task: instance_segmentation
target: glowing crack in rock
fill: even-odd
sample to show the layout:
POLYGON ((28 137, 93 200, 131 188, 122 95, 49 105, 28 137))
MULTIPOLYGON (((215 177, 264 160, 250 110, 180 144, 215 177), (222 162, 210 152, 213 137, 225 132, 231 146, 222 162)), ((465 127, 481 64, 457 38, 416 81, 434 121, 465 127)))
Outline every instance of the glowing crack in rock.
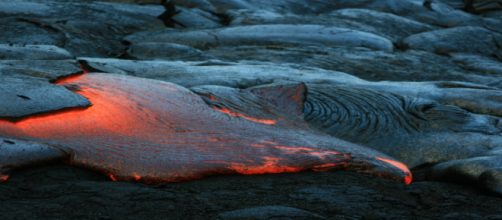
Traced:
POLYGON ((0 182, 4 182, 8 180, 10 177, 9 175, 0 175, 0 182))
POLYGON ((376 159, 377 159, 390 164, 403 171, 406 175, 404 179, 404 183, 408 185, 411 184, 412 180, 412 174, 408 167, 404 164, 400 162, 390 159, 380 157, 376 157, 376 159))
POLYGON ((385 177, 401 181, 411 177, 402 167, 388 161, 375 158, 391 158, 386 155, 365 147, 340 140, 335 138, 309 129, 274 125, 273 121, 256 121, 238 114, 227 115, 210 108, 200 97, 189 90, 171 83, 120 75, 92 73, 59 80, 56 84, 63 85, 88 98, 92 105, 84 109, 72 109, 28 117, 16 122, 0 121, 0 136, 41 142, 61 150, 67 154, 66 162, 72 165, 88 168, 107 174, 112 181, 139 181, 147 183, 189 180, 215 174, 254 174, 296 172, 310 170, 323 171, 337 169, 351 170, 385 177))
POLYGON ((258 123, 269 125, 273 125, 277 123, 277 120, 267 119, 262 119, 256 118, 242 114, 243 113, 234 112, 227 108, 219 108, 215 107, 212 109, 214 109, 230 116, 235 117, 240 117, 245 119, 251 121, 258 123))

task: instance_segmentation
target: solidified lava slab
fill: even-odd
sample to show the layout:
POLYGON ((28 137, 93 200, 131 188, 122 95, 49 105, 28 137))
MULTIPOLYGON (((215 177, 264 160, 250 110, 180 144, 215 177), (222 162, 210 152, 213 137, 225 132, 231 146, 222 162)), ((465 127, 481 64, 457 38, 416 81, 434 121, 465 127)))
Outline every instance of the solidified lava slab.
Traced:
POLYGON ((90 105, 89 101, 83 97, 68 90, 63 87, 50 84, 46 79, 19 75, 9 75, 7 76, 0 76, 0 118, 14 120, 31 115, 36 114, 55 111, 64 109, 86 107, 90 105))
POLYGON ((41 142, 58 148, 68 154, 68 163, 100 171, 107 174, 113 180, 131 180, 149 183, 188 180, 214 174, 256 174, 294 172, 309 170, 321 171, 339 169, 350 170, 398 180, 407 183, 411 183, 411 174, 406 166, 379 152, 303 128, 280 126, 270 123, 264 123, 234 114, 227 114, 211 108, 198 96, 187 89, 170 83, 133 77, 107 74, 86 74, 59 81, 58 83, 74 90, 92 103, 91 107, 29 117, 16 122, 0 121, 0 136, 41 142))

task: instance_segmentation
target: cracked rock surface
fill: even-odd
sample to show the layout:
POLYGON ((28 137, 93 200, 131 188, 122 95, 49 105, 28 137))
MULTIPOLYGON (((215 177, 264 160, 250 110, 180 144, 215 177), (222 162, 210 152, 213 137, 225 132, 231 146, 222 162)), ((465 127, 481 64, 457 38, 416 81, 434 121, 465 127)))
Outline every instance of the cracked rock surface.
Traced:
POLYGON ((194 181, 151 185, 129 182, 113 182, 103 174, 72 166, 72 152, 49 141, 34 142, 0 127, 0 183, 0 219, 7 219, 344 219, 502 219, 502 0, 340 0, 336 1, 320 0, 93 0, 18 0, 0 2, 0 122, 13 123, 49 114, 57 114, 70 109, 85 109, 95 104, 79 93, 79 86, 57 83, 88 72, 125 75, 173 83, 183 87, 206 107, 225 109, 241 120, 251 117, 262 118, 279 117, 283 124, 307 126, 324 137, 341 139, 387 154, 406 164, 415 176, 411 185, 344 171, 246 176, 230 175, 216 176, 194 181))

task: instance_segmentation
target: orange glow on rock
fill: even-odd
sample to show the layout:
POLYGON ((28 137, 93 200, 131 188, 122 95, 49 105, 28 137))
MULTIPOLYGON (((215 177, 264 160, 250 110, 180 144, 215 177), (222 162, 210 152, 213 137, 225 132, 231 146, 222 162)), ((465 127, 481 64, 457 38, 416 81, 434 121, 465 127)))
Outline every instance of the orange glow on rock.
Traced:
POLYGON ((402 171, 405 175, 404 180, 403 180, 406 185, 408 185, 412 183, 412 174, 408 167, 404 164, 400 162, 393 160, 385 158, 379 157, 377 157, 375 158, 379 160, 385 162, 397 168, 402 171))
MULTIPOLYGON (((187 89, 176 85, 159 81, 118 75, 93 73, 61 79, 56 84, 78 88, 76 92, 86 97, 92 104, 89 108, 60 111, 28 117, 16 122, 8 121, 0 121, 0 136, 42 142, 61 149, 69 154, 69 164, 92 169, 106 174, 113 181, 132 180, 150 183, 190 180, 214 174, 256 174, 290 172, 309 170, 325 171, 335 168, 346 168, 371 174, 367 169, 373 169, 377 172, 381 172, 378 163, 373 163, 377 156, 385 157, 381 153, 325 135, 301 128, 276 125, 274 120, 253 118, 231 112, 223 112, 235 117, 223 118, 221 112, 212 110, 200 97, 187 89), (347 166, 356 157, 359 163, 368 161, 368 166, 347 166)), ((395 174, 396 179, 404 177, 402 172, 386 171, 395 174)))
POLYGON ((281 158, 271 157, 263 157, 263 165, 251 166, 239 163, 231 163, 230 166, 231 169, 240 174, 252 175, 261 174, 287 173, 294 172, 299 172, 305 169, 301 167, 285 166, 280 164, 281 158))
POLYGON ((276 120, 268 119, 260 119, 248 116, 241 113, 231 111, 230 109, 226 108, 220 108, 214 107, 213 109, 233 117, 238 117, 254 122, 269 125, 273 125, 277 123, 277 121, 276 120))
POLYGON ((83 73, 74 74, 67 76, 62 77, 57 79, 54 83, 54 84, 58 84, 60 85, 72 82, 72 81, 76 81, 78 78, 87 73, 86 71, 81 72, 83 73))
POLYGON ((141 180, 142 178, 139 174, 135 173, 132 174, 132 175, 135 181, 137 181, 137 182, 141 180))
POLYGON ((108 178, 109 177, 111 181, 115 182, 119 180, 112 174, 108 174, 108 178))
POLYGON ((4 182, 9 180, 8 179, 11 177, 8 175, 0 175, 0 182, 4 182))
MULTIPOLYGON (((351 160, 350 156, 336 151, 298 146, 268 146, 281 151, 281 155, 290 155, 311 157, 310 161, 316 161, 317 165, 309 166, 305 166, 300 163, 289 165, 285 165, 284 161, 288 161, 288 157, 285 158, 268 156, 263 157, 261 165, 250 166, 243 163, 231 163, 230 168, 238 173, 251 175, 260 174, 287 173, 305 171, 305 170, 320 171, 326 171, 336 167, 344 166, 345 161, 351 160)), ((262 144, 255 147, 263 147, 267 145, 262 144)))

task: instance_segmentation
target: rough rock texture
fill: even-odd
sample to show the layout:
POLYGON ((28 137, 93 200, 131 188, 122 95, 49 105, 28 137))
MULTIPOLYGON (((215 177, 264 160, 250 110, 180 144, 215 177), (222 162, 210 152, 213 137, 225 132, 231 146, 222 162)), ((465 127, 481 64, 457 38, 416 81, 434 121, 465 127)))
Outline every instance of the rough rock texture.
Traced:
POLYGON ((441 104, 434 101, 418 97, 403 96, 387 92, 346 85, 312 84, 291 84, 287 86, 282 84, 253 87, 243 90, 213 86, 202 86, 191 89, 205 98, 206 102, 213 106, 221 106, 247 115, 251 115, 259 110, 251 108, 243 109, 239 106, 252 106, 246 103, 255 100, 270 100, 270 104, 277 107, 274 111, 286 118, 292 118, 291 114, 301 117, 311 125, 324 132, 340 138, 372 147, 400 159, 412 168, 418 166, 463 158, 467 158, 490 154, 502 141, 499 135, 502 131, 497 117, 472 114, 455 106, 441 104), (283 103, 274 102, 273 97, 279 94, 305 94, 304 100, 300 108, 285 108, 283 103))
POLYGON ((4 43, 25 44, 41 44, 54 45, 68 49, 73 55, 116 56, 120 56, 125 47, 121 42, 122 36, 138 31, 163 27, 162 22, 156 17, 164 11, 161 5, 139 5, 119 3, 95 2, 89 3, 80 1, 76 2, 38 1, 26 1, 22 0, 14 2, 0 2, 0 33, 1 31, 0 42, 4 43))
MULTIPOLYGON (((0 2, 0 109, 1 125, 8 125, 17 129, 0 129, 0 183, 0 207, 0 219, 68 218, 103 219, 208 219, 501 219, 502 171, 501 156, 502 138, 502 13, 500 0, 226 0, 84 0, 20 0, 0 2), (240 143, 273 135, 288 143, 306 142, 314 148, 315 140, 304 135, 280 135, 285 127, 295 133, 309 131, 330 140, 349 141, 384 152, 406 163, 412 170, 415 182, 408 186, 378 178, 345 172, 306 173, 256 176, 219 176, 190 182, 147 186, 136 183, 112 182, 108 179, 139 181, 134 173, 109 177, 72 167, 78 165, 110 174, 121 173, 111 167, 101 169, 90 164, 106 164, 106 158, 125 158, 123 167, 157 170, 147 166, 170 157, 138 161, 140 157, 162 155, 162 150, 149 155, 140 150, 157 137, 163 140, 158 146, 177 140, 176 146, 190 147, 192 142, 178 138, 198 133, 183 127, 172 125, 176 138, 166 139, 159 126, 168 120, 149 108, 164 105, 164 110, 184 106, 176 115, 185 116, 198 112, 186 106, 187 102, 168 102, 177 92, 159 91, 144 98, 143 90, 154 90, 165 82, 138 79, 124 87, 131 76, 174 83, 197 102, 198 109, 209 109, 226 121, 210 122, 211 127, 225 129, 226 137, 249 133, 233 140, 240 143), (96 86, 97 79, 86 84, 70 84, 84 72, 103 72, 130 76, 97 75, 107 81, 96 86), (94 117, 64 118, 104 107, 100 113, 106 120, 90 120, 91 126, 74 126, 75 122, 94 117), (270 116, 279 117, 273 130, 249 128, 242 124, 271 122, 270 116), (107 143, 120 143, 104 150, 113 154, 90 150, 82 155, 60 145, 65 143, 81 149, 101 149, 107 143), (119 113, 131 110, 144 118, 136 122, 117 120, 119 113), (85 93, 90 88, 121 93, 95 99, 100 93, 85 93), (39 166, 48 162, 73 166, 39 166), (152 82, 142 86, 143 92, 136 92, 140 82, 152 82), (150 131, 146 134, 138 128, 146 124, 150 131), (114 100, 115 105, 108 105, 98 100, 114 100), (95 128, 111 121, 98 133, 95 128), (26 135, 36 130, 31 142, 26 135), (131 99, 142 105, 127 105, 131 99), (133 146, 134 150, 124 151, 124 146, 133 146), (240 126, 223 126, 235 122, 240 126), (93 136, 93 141, 81 134, 93 136), (91 148, 84 143, 94 142, 91 148)), ((175 158, 183 164, 203 156, 190 154, 175 158)), ((222 153, 201 154, 211 157, 236 154, 235 150, 227 149, 222 153)), ((269 155, 266 149, 251 148, 254 155, 269 155)), ((253 161, 233 156, 232 162, 253 164, 253 161)), ((320 154, 307 160, 299 160, 311 165, 324 155, 320 154)), ((275 160, 267 160, 262 168, 273 167, 275 160)), ((202 168, 200 164, 191 164, 185 167, 202 168)), ((228 140, 214 139, 218 144, 228 140)), ((364 170, 367 166, 352 168, 364 170)))
POLYGON ((172 42, 194 47, 199 48, 209 48, 221 45, 229 46, 244 45, 273 45, 277 46, 284 45, 295 45, 306 46, 311 45, 336 46, 363 47, 386 51, 392 51, 393 47, 392 42, 387 39, 373 34, 342 28, 314 25, 253 25, 255 26, 232 27, 222 29, 189 31, 183 32, 173 32, 169 30, 161 32, 153 33, 147 32, 129 36, 126 39, 132 43, 143 41, 152 42, 172 42))
POLYGON ((89 106, 91 103, 84 97, 74 93, 61 86, 56 86, 49 83, 45 79, 20 76, 8 76, 6 77, 0 77, 0 118, 7 119, 20 119, 25 116, 41 113, 66 109, 68 108, 83 107, 89 106))
MULTIPOLYGON (((344 172, 284 174, 255 176, 224 176, 183 183, 152 186, 123 182, 111 182, 100 175, 84 170, 61 166, 49 166, 17 172, 10 180, 0 186, 0 193, 3 198, 0 202, 0 216, 4 219, 24 219, 43 218, 47 219, 78 218, 135 219, 139 218, 158 219, 211 219, 232 211, 267 206, 283 206, 295 208, 294 212, 281 215, 294 215, 299 209, 327 219, 487 219, 501 219, 500 206, 502 199, 486 195, 472 188, 458 185, 438 182, 419 182, 406 186, 392 182, 344 172)), ((263 214, 258 212, 254 219, 263 214)))
MULTIPOLYGON (((216 174, 259 174, 306 171, 350 170, 396 180, 405 183, 410 183, 412 178, 408 168, 383 153, 316 132, 299 123, 275 117, 271 113, 262 118, 256 118, 245 115, 236 115, 224 108, 214 109, 204 103, 201 98, 189 90, 180 86, 155 80, 109 74, 90 73, 71 81, 66 85, 77 87, 79 94, 87 97, 93 105, 86 109, 24 120, 18 123, 0 122, 0 134, 10 137, 32 140, 50 144, 67 153, 68 163, 99 171, 115 180, 144 182, 148 183, 185 181, 197 179, 216 174)), ((26 107, 18 104, 17 108, 26 107)), ((36 156, 35 163, 40 159, 36 156)), ((50 154, 48 160, 53 158, 50 154)))
POLYGON ((31 45, 9 44, 0 44, 0 59, 5 60, 54 60, 73 59, 72 55, 67 51, 56 46, 52 45, 31 45))
POLYGON ((405 47, 413 49, 423 50, 442 54, 446 54, 454 52, 470 53, 486 55, 487 56, 502 57, 500 50, 502 43, 502 34, 495 33, 483 28, 466 26, 464 27, 458 27, 445 29, 422 33, 410 36, 403 40, 405 47))

